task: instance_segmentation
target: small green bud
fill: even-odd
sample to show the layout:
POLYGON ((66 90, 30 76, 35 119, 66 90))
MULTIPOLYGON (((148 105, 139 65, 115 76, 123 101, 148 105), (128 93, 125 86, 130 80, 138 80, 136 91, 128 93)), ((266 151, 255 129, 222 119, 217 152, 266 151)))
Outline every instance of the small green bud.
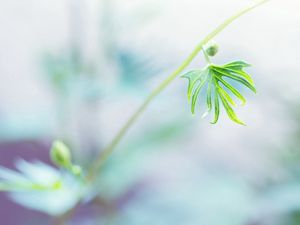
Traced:
POLYGON ((207 55, 211 57, 215 56, 218 52, 219 48, 217 44, 213 42, 212 42, 208 43, 208 44, 205 51, 206 51, 207 55))
POLYGON ((74 175, 78 176, 82 174, 82 168, 81 167, 77 165, 73 165, 71 169, 71 171, 74 175))
POLYGON ((69 169, 72 165, 71 158, 71 154, 69 149, 63 142, 59 141, 55 141, 52 145, 51 151, 50 152, 50 156, 53 163, 59 167, 63 167, 67 169, 69 169))

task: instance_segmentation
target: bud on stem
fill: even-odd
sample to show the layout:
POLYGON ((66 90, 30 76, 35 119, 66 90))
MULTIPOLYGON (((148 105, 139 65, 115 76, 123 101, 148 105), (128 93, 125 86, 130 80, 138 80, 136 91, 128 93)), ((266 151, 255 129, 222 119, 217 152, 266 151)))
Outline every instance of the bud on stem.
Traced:
POLYGON ((208 43, 205 49, 207 55, 211 57, 214 57, 218 52, 219 48, 217 44, 214 42, 212 41, 208 43))
POLYGON ((72 167, 72 163, 71 161, 72 159, 71 154, 69 149, 63 142, 59 141, 55 141, 52 145, 51 151, 50 152, 50 156, 52 161, 56 166, 66 168, 64 169, 69 169, 72 167))

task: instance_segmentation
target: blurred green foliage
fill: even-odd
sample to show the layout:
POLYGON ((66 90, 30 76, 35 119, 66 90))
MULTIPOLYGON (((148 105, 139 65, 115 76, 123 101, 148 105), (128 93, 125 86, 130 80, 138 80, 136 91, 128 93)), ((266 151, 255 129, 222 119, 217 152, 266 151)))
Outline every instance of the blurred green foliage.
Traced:
POLYGON ((55 216, 63 214, 76 205, 79 200, 85 195, 88 187, 77 177, 63 171, 58 170, 44 163, 38 161, 30 163, 23 160, 18 160, 16 163, 16 167, 19 171, 10 170, 6 168, 0 167, 0 191, 10 191, 9 197, 19 204, 25 207, 46 213, 55 216))

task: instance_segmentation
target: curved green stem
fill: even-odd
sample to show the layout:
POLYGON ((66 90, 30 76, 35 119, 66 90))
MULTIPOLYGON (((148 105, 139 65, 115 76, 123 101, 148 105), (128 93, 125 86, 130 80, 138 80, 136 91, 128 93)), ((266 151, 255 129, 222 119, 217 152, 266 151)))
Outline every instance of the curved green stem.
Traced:
POLYGON ((156 88, 152 92, 146 99, 144 102, 130 118, 117 134, 110 144, 103 150, 93 164, 88 172, 87 176, 87 180, 90 181, 94 180, 95 176, 97 175, 98 171, 102 166, 122 139, 129 129, 139 117, 145 110, 151 101, 160 93, 180 74, 186 69, 202 49, 205 44, 206 44, 216 36, 222 31, 229 25, 243 15, 269 0, 261 0, 254 4, 245 8, 226 20, 203 39, 186 59, 179 67, 178 69, 171 74, 156 88))

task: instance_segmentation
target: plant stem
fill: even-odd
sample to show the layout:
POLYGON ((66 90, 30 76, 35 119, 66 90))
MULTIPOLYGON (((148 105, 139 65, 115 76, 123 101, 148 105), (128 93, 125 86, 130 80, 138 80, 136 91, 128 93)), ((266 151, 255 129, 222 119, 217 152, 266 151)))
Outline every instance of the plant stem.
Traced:
POLYGON ((75 214, 77 209, 79 208, 80 204, 81 203, 77 203, 74 207, 69 210, 69 211, 57 218, 55 218, 53 225, 66 225, 67 221, 69 221, 70 217, 71 219, 74 214, 75 214))
POLYGON ((210 58, 206 52, 204 48, 202 48, 202 51, 206 61, 208 64, 211 64, 210 58))
POLYGON ((252 10, 260 5, 265 3, 270 0, 261 0, 254 4, 245 8, 226 20, 220 25, 205 37, 195 48, 192 52, 180 66, 177 70, 176 70, 165 79, 159 86, 154 89, 144 102, 130 118, 117 134, 109 145, 101 152, 92 165, 89 170, 87 176, 87 181, 93 181, 99 170, 112 153, 115 148, 119 143, 125 135, 129 129, 139 117, 145 110, 151 101, 159 94, 180 74, 186 69, 202 49, 205 44, 206 44, 221 32, 229 25, 243 15, 252 10))

